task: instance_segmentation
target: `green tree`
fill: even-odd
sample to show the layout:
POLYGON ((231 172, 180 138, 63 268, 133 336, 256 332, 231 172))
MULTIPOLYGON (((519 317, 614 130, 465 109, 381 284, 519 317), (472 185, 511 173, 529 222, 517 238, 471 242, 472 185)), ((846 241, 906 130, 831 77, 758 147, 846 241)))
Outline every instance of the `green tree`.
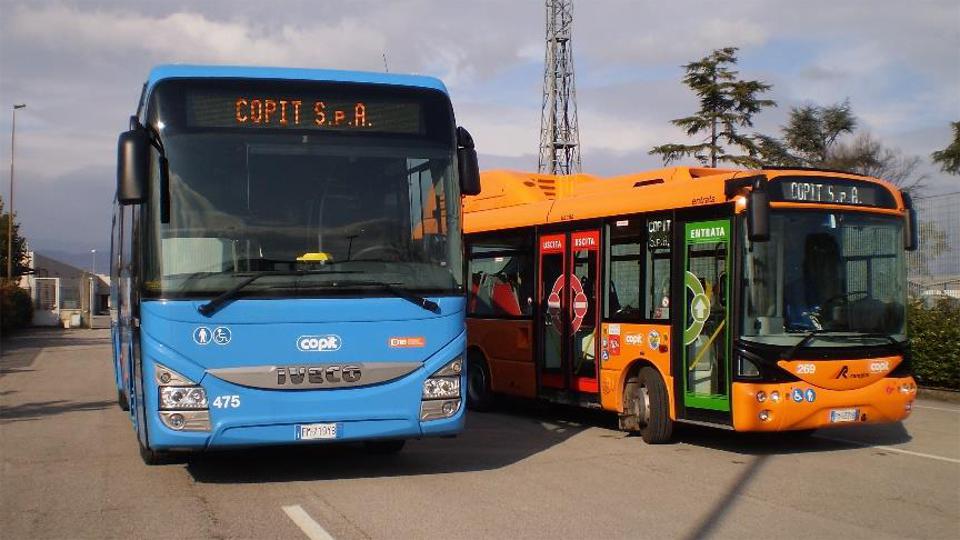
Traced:
POLYGON ((792 108, 786 125, 782 127, 782 138, 762 135, 757 137, 760 157, 764 164, 789 167, 805 167, 840 170, 885 179, 903 189, 918 192, 925 186, 926 176, 917 173, 920 158, 906 156, 899 150, 885 146, 881 141, 868 133, 858 133, 852 138, 846 136, 856 133, 858 123, 847 100, 837 104, 826 106, 808 105, 792 108))
POLYGON ((951 123, 954 135, 953 141, 943 150, 936 151, 931 154, 933 161, 941 165, 941 171, 956 175, 960 175, 960 121, 951 123))
POLYGON ((699 96, 700 108, 696 114, 670 121, 675 125, 684 129, 689 137, 701 136, 701 142, 697 144, 670 143, 653 147, 649 153, 653 155, 660 155, 666 164, 686 156, 693 156, 703 164, 715 167, 721 162, 727 162, 742 166, 754 167, 758 164, 759 147, 753 136, 741 134, 740 129, 753 126, 752 117, 766 107, 777 106, 773 100, 763 99, 758 97, 772 87, 760 81, 738 79, 738 72, 731 69, 737 63, 736 46, 714 50, 709 56, 682 66, 687 71, 682 81, 699 96), (737 155, 728 153, 727 147, 736 147, 745 153, 737 155))
MULTIPOLYGON (((20 234, 20 225, 16 220, 16 216, 14 213, 13 220, 13 274, 15 277, 23 274, 28 269, 27 264, 27 247, 25 239, 20 234)), ((2 197, 0 197, 0 274, 4 280, 7 278, 8 230, 8 224, 11 217, 9 213, 4 211, 4 202, 2 197)))

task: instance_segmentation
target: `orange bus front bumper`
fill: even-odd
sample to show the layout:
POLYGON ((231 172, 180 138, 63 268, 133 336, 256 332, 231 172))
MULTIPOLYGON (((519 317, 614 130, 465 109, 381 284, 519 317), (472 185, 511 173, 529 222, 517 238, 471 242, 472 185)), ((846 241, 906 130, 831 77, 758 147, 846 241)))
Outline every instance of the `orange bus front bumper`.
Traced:
POLYGON ((843 390, 831 390, 815 387, 802 381, 783 383, 733 383, 732 388, 732 398, 734 428, 738 431, 777 431, 800 430, 857 424, 897 422, 909 417, 916 394, 916 381, 911 377, 884 378, 863 388, 843 390))

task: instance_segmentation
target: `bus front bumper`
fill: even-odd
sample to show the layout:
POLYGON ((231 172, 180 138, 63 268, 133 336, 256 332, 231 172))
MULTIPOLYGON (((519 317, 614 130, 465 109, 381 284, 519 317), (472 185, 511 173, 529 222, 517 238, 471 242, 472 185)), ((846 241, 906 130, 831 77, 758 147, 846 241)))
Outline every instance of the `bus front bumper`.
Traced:
POLYGON ((782 383, 733 383, 732 388, 732 400, 734 428, 738 431, 782 431, 815 429, 860 424, 887 423, 900 421, 909 416, 916 396, 916 381, 911 377, 885 378, 863 388, 844 390, 832 390, 820 388, 801 381, 782 383))

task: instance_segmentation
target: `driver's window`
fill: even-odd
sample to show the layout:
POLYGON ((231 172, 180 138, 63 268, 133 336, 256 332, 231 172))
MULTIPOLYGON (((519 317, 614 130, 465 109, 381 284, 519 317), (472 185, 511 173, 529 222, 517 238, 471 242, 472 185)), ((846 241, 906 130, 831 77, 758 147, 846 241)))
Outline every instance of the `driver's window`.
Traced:
POLYGON ((606 290, 605 319, 619 321, 636 321, 644 318, 641 303, 641 273, 643 258, 643 233, 644 219, 633 218, 616 220, 608 226, 608 259, 607 263, 608 275, 606 290))

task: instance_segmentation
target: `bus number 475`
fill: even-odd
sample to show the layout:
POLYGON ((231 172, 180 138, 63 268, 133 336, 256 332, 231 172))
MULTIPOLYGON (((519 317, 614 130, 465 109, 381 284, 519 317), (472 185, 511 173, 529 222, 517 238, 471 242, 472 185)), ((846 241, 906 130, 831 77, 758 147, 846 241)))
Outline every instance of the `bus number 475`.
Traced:
POLYGON ((224 395, 222 396, 218 396, 214 399, 212 403, 213 407, 218 408, 238 408, 240 405, 240 395, 224 395))

